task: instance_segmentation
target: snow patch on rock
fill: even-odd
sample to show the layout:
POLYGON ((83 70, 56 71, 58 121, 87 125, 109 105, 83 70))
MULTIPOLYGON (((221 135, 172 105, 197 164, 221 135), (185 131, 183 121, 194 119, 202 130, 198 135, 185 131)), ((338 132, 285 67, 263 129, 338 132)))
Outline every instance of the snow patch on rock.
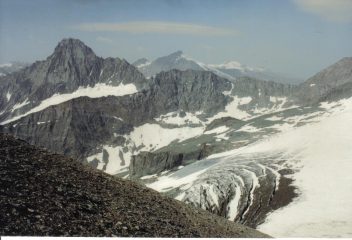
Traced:
POLYGON ((176 140, 181 141, 194 137, 201 135, 204 131, 204 127, 190 127, 168 128, 164 128, 157 124, 152 124, 148 123, 141 126, 134 128, 130 135, 131 139, 137 147, 142 147, 140 151, 150 151, 158 149, 168 145, 172 142, 176 140))
MULTIPOLYGON (((137 92, 137 87, 133 84, 125 84, 127 85, 122 84, 115 86, 107 85, 103 83, 99 83, 92 87, 80 87, 75 91, 71 93, 61 94, 55 94, 49 98, 44 100, 37 106, 25 113, 14 117, 0 123, 2 125, 10 123, 30 114, 41 111, 51 106, 57 105, 68 101, 77 98, 81 97, 98 98, 108 96, 120 96, 132 94, 137 92)), ((12 112, 15 110, 20 108, 30 103, 27 98, 23 103, 17 104, 12 108, 12 112)))

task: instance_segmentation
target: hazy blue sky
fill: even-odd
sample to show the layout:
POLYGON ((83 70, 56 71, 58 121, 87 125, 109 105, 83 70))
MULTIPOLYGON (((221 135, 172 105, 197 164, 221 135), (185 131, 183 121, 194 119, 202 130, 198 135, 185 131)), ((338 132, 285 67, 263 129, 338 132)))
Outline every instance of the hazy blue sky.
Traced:
POLYGON ((177 50, 183 50, 185 54, 205 63, 219 63, 233 59, 253 67, 263 67, 297 77, 306 78, 343 57, 352 55, 352 0, 216 0, 120 0, 0 0, 0 63, 17 60, 30 62, 44 59, 51 54, 57 43, 63 38, 72 37, 80 39, 93 49, 97 55, 105 57, 110 56, 124 58, 131 62, 143 56, 151 59, 168 54, 177 50))

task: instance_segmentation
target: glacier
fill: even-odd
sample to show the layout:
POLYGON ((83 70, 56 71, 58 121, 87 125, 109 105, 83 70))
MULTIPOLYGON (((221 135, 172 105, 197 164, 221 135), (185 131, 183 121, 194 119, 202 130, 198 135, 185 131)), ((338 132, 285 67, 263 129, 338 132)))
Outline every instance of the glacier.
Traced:
MULTIPOLYGON (((352 158, 351 137, 352 128, 350 121, 352 117, 352 98, 333 102, 324 102, 320 104, 321 111, 291 117, 287 119, 287 123, 276 126, 280 131, 243 147, 220 153, 214 154, 201 161, 186 166, 168 175, 161 176, 147 186, 161 192, 165 192, 177 199, 226 217, 231 220, 248 224, 250 219, 257 222, 258 229, 275 237, 352 237, 352 206, 350 202, 352 191, 352 158), (269 201, 273 199, 288 178, 294 188, 294 195, 293 200, 285 206, 278 209, 271 209, 267 215, 258 219, 252 208, 259 209, 264 198, 258 197, 268 189, 272 190, 272 195, 268 197, 269 201), (305 123, 302 127, 299 123, 305 123)), ((270 121, 278 120, 279 116, 271 116, 270 121)), ((251 127, 247 125, 242 128, 253 131, 251 127)), ((257 132, 261 129, 252 128, 257 132)))

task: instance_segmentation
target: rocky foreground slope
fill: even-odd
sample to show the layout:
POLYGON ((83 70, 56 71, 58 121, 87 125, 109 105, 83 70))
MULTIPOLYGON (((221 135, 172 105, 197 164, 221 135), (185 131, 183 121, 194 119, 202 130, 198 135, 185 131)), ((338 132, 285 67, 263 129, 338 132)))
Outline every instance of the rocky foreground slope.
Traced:
POLYGON ((92 169, 64 156, 50 153, 7 135, 1 134, 0 139, 0 235, 32 235, 71 236, 124 236, 155 237, 266 237, 268 236, 250 228, 233 223, 224 219, 184 204, 176 200, 165 197, 154 191, 132 182, 113 177, 102 172, 92 169))

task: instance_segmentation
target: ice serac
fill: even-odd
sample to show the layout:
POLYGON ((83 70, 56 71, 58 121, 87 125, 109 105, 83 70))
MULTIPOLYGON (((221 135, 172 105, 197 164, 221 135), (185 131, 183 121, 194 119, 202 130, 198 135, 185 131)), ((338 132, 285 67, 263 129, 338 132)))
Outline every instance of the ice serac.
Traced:
POLYGON ((212 153, 216 153, 199 162, 192 163, 168 174, 160 174, 147 181, 148 186, 178 199, 241 223, 252 226, 260 225, 260 229, 268 231, 275 236, 321 237, 326 236, 333 237, 350 236, 349 228, 351 224, 350 211, 346 209, 350 185, 345 182, 347 174, 351 169, 350 159, 349 134, 347 123, 351 118, 351 70, 350 59, 346 58, 328 68, 298 87, 271 83, 273 87, 267 88, 271 85, 257 80, 235 81, 232 93, 236 92, 240 99, 249 95, 253 99, 247 104, 253 104, 249 109, 255 108, 255 101, 261 96, 263 100, 257 103, 265 105, 270 102, 281 102, 276 111, 263 113, 258 116, 238 123, 230 118, 217 119, 211 125, 216 125, 205 132, 203 136, 190 139, 183 143, 175 143, 164 150, 182 149, 186 153, 191 146, 195 148, 198 144, 206 142, 211 145, 212 153), (296 101, 295 96, 305 93, 316 86, 320 87, 319 94, 312 95, 312 99, 302 102, 303 98, 296 101), (336 151, 328 150, 329 146, 336 146, 336 151), (248 92, 257 92, 256 97, 248 92), (338 190, 333 190, 337 186, 343 186, 338 190))

